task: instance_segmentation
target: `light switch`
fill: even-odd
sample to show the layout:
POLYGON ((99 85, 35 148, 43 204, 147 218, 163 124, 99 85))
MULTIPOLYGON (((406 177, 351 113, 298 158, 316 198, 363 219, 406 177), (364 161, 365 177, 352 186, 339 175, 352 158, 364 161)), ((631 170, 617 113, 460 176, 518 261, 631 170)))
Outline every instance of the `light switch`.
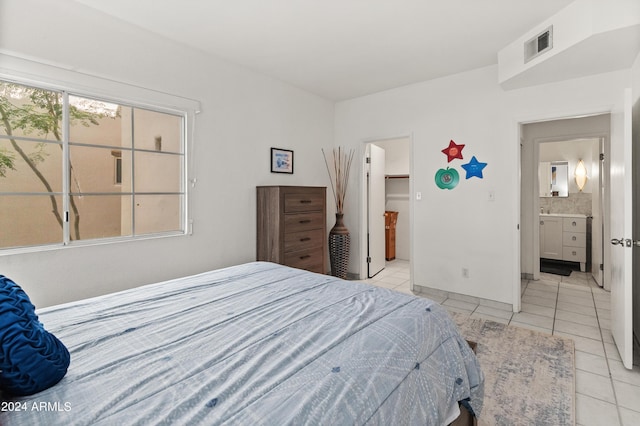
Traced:
POLYGON ((421 192, 416 192, 416 200, 418 200, 418 201, 422 199, 422 196, 421 192))
POLYGON ((488 197, 488 201, 495 201, 495 191, 491 190, 490 192, 489 190, 488 197))

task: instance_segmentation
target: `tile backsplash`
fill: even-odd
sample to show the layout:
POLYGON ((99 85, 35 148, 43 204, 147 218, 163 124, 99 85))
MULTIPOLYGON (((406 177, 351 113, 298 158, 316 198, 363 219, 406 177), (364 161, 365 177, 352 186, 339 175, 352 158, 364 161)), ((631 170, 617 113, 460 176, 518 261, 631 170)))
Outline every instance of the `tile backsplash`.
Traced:
POLYGON ((581 193, 569 193, 569 197, 540 197, 540 208, 544 209, 544 213, 582 214, 590 217, 592 213, 592 194, 580 192, 581 193))

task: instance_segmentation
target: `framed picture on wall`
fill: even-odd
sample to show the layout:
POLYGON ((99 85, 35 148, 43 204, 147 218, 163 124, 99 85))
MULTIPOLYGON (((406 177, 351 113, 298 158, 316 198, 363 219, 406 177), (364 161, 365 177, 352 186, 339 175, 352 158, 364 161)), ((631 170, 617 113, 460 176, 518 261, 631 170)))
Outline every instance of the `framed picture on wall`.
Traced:
POLYGON ((277 148, 271 148, 271 173, 284 173, 293 174, 293 170, 294 163, 293 154, 294 154, 292 150, 288 150, 277 148))

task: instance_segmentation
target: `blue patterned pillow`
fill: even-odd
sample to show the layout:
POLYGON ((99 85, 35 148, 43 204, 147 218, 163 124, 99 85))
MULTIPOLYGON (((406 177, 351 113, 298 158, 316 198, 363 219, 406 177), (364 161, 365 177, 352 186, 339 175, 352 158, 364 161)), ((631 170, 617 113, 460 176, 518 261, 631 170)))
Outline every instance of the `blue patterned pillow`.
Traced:
POLYGON ((4 393, 21 396, 37 393, 54 385, 62 379, 66 373, 70 362, 70 356, 66 347, 52 334, 46 331, 35 313, 35 308, 26 293, 15 283, 4 276, 0 274, 0 388, 4 393))

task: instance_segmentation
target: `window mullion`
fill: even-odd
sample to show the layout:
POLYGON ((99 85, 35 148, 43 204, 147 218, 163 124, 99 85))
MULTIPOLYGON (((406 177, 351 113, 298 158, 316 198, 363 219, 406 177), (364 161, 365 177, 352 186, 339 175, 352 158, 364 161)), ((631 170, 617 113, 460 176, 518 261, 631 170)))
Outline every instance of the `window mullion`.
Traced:
POLYGON ((67 92, 63 92, 62 129, 62 182, 63 197, 62 201, 63 207, 63 244, 67 246, 70 242, 70 219, 69 215, 70 209, 70 163, 69 140, 70 126, 69 103, 69 96, 67 92))

